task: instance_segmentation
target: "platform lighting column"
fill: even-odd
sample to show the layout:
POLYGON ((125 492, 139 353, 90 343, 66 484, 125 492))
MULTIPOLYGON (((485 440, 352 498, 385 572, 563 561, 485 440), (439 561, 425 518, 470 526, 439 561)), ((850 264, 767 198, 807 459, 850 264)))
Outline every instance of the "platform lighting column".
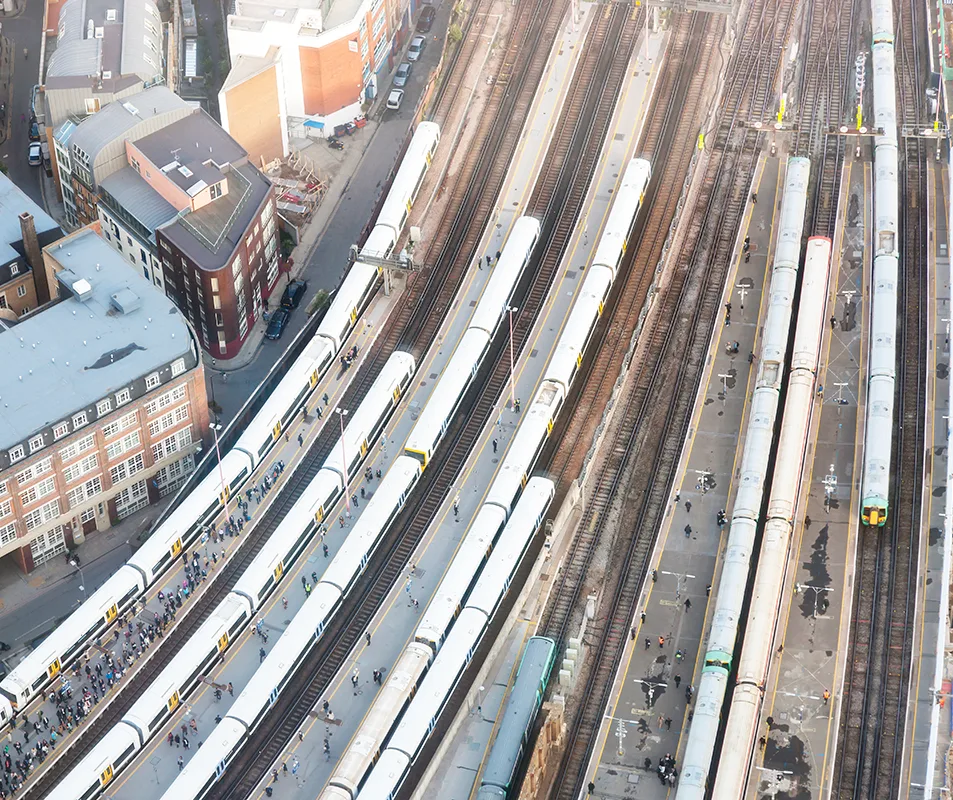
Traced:
POLYGON ((513 314, 518 311, 518 307, 509 306, 507 309, 509 320, 509 345, 510 361, 511 383, 511 406, 515 412, 516 407, 515 384, 514 349, 513 340, 513 314))
POLYGON ((344 418, 348 413, 348 411, 336 406, 335 412, 339 417, 341 437, 341 442, 343 469, 344 490, 346 505, 346 510, 349 516, 350 514, 349 475, 348 462, 347 464, 344 436, 344 418))
POLYGON ((228 507, 229 497, 223 473, 218 434, 222 427, 219 423, 210 423, 209 427, 213 432, 217 459, 221 485, 221 490, 226 522, 228 519, 228 507))
POLYGON ((83 593, 84 603, 88 598, 87 591, 85 585, 85 580, 83 572, 79 562, 74 558, 69 559, 69 564, 75 567, 79 572, 81 580, 80 588, 83 593))

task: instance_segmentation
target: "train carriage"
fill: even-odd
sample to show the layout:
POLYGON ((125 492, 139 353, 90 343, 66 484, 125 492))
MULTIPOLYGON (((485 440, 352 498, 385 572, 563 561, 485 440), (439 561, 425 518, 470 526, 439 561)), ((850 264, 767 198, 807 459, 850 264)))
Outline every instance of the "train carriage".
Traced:
MULTIPOLYGON (((357 798, 360 785, 367 773, 379 758, 385 739, 412 699, 431 662, 433 654, 428 646, 412 642, 400 655, 350 744, 339 760, 329 780, 327 789, 335 789, 345 792, 348 799, 357 798)), ((319 796, 319 800, 333 800, 336 795, 326 790, 319 796)))
POLYGON ((405 454, 418 460, 423 468, 427 466, 436 448, 450 424, 461 400, 471 383, 489 343, 489 336, 485 331, 478 329, 468 329, 461 338, 455 350, 440 376, 434 389, 405 443, 405 454))
POLYGON ((610 270, 614 279, 627 248, 628 239, 631 234, 637 214, 642 204, 651 175, 651 165, 646 159, 634 158, 627 165, 622 182, 616 192, 602 233, 592 260, 592 265, 604 267, 610 270))
POLYGON ((500 258, 493 270, 468 325, 469 328, 478 328, 484 331, 492 338, 510 306, 510 299, 524 269, 529 262, 540 233, 540 223, 532 217, 524 216, 518 218, 504 245, 500 258))
MULTIPOLYGON (((9 702, 12 709, 22 709, 81 654, 87 642, 99 637, 122 614, 133 604, 145 588, 144 576, 137 570, 125 564, 97 590, 41 643, 20 662, 0 684, 0 692, 9 702)), ((0 716, 0 721, 9 721, 8 717, 0 716)))
MULTIPOLYGON (((215 735, 208 738, 190 757, 183 770, 179 773, 174 782, 175 792, 173 796, 176 800, 201 800, 225 770, 242 745, 246 735, 246 726, 235 719, 225 717, 215 728, 215 735)), ((170 793, 166 792, 162 798, 167 798, 170 793)))
POLYGON ((428 645, 434 652, 438 650, 463 606, 466 597, 475 584, 477 578, 506 522, 506 513, 499 506, 485 504, 480 509, 440 583, 436 593, 428 605, 415 632, 415 640, 428 645))
POLYGON ((143 746, 172 715, 187 696, 228 647, 238 636, 249 620, 251 611, 249 603, 246 599, 230 593, 212 614, 202 624, 141 696, 124 717, 123 721, 138 730, 143 746))
POLYGON ((69 780, 60 781, 47 796, 46 800, 88 800, 99 795, 109 787, 117 774, 134 758, 141 748, 139 736, 133 728, 123 723, 119 723, 107 732, 71 771, 69 780))
POLYGON ((487 494, 486 501, 508 511, 514 507, 528 479, 531 469, 548 438, 564 398, 562 386, 553 382, 544 382, 540 388, 534 400, 522 419, 512 444, 507 451, 506 457, 487 494))
POLYGON ((316 337, 310 342, 299 357, 291 366, 237 441, 235 447, 249 454, 257 467, 288 428, 294 417, 300 412, 333 358, 335 352, 330 341, 323 337, 316 337))
POLYGON ((184 550, 188 550, 207 526, 212 524, 227 502, 251 474, 252 464, 250 457, 242 451, 232 450, 221 458, 220 467, 212 470, 179 505, 159 528, 129 560, 128 564, 142 571, 148 586, 152 584, 184 550))

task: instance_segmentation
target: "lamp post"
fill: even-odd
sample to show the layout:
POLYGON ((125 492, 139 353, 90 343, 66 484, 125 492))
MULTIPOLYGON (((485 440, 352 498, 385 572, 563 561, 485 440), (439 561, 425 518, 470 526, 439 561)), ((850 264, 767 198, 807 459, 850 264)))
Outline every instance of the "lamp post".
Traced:
POLYGON ((80 589, 82 590, 84 598, 84 603, 88 598, 87 592, 85 586, 85 580, 83 572, 81 567, 79 563, 75 558, 71 558, 69 563, 76 568, 79 572, 81 580, 80 589))
POLYGON ((346 512, 350 515, 349 477, 349 471, 346 456, 344 433, 344 418, 348 411, 336 406, 335 413, 339 416, 341 439, 342 460, 343 472, 344 489, 346 505, 346 512))
POLYGON ((513 314, 518 311, 518 307, 508 306, 506 310, 509 318, 509 347, 510 361, 511 383, 511 405, 514 411, 516 410, 515 383, 514 356, 513 333, 513 314))
POLYGON ((210 423, 209 427, 213 432, 217 459, 221 485, 221 493, 226 521, 228 518, 228 503, 229 499, 222 466, 218 436, 218 433, 221 429, 221 425, 217 423, 210 423))

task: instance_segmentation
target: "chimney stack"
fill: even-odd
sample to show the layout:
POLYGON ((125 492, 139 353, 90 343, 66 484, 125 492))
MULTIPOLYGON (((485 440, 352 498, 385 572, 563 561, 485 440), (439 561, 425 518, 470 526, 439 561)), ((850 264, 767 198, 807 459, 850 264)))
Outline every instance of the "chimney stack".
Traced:
POLYGON ((27 260, 32 269, 38 304, 41 305, 50 301, 51 297, 41 251, 35 228, 34 217, 28 212, 23 212, 19 216, 22 238, 27 260))

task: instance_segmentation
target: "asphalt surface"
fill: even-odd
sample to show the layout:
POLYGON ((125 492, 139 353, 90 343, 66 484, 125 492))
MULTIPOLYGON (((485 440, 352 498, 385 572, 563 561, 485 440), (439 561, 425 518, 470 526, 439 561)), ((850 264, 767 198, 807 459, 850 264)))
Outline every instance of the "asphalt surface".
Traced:
POLYGON ((9 177, 34 200, 43 206, 40 188, 41 167, 31 167, 28 163, 30 106, 32 91, 38 80, 40 46, 42 38, 42 22, 45 4, 39 0, 24 0, 21 4, 24 10, 15 17, 0 17, 1 33, 12 41, 14 54, 12 91, 10 98, 6 99, 7 111, 8 139, 0 148, 0 155, 8 170, 9 177), (27 58, 23 54, 23 48, 27 48, 27 58))
MULTIPOLYGON (((265 376, 280 354, 307 322, 306 308, 319 290, 330 291, 336 288, 347 269, 349 248, 356 242, 372 215, 385 183, 406 138, 413 114, 429 73, 439 61, 441 46, 430 33, 428 45, 414 69, 407 85, 401 111, 385 111, 376 117, 380 123, 372 142, 361 160, 323 234, 311 253, 299 278, 308 281, 308 288, 298 310, 294 311, 282 338, 277 341, 263 340, 252 361, 246 367, 224 374, 211 372, 211 393, 222 409, 221 420, 228 423, 265 376)), ((444 18, 449 16, 449 6, 438 8, 438 23, 434 25, 434 32, 445 29, 444 18)), ((386 82, 381 81, 381 93, 390 91, 389 76, 386 82)), ((345 147, 354 146, 345 139, 345 147)))

